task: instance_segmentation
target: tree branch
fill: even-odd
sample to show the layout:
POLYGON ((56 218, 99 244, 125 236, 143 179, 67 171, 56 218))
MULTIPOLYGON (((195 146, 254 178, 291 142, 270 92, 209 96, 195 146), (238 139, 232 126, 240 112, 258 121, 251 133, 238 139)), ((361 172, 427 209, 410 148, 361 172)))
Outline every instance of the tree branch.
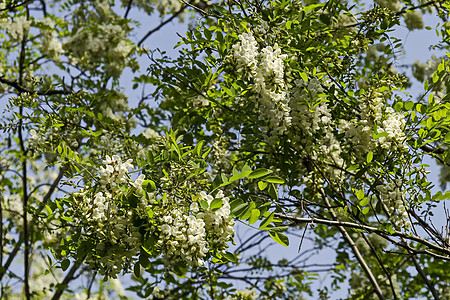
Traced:
MULTIPOLYGON (((44 197, 41 204, 36 211, 38 212, 42 211, 53 193, 57 187, 58 184, 64 175, 65 170, 67 170, 68 166, 64 166, 62 167, 61 167, 57 178, 55 179, 46 195, 44 197)), ((13 250, 9 255, 7 260, 0 273, 0 282, 6 273, 15 257, 20 249, 21 246, 24 240, 23 235, 21 235, 15 246, 13 250)), ((34 224, 38 217, 37 213, 33 218, 28 226, 31 226, 31 224, 34 224)))
POLYGON ((185 5, 183 6, 169 18, 166 20, 162 22, 156 27, 148 32, 147 33, 138 43, 137 45, 138 47, 142 45, 142 44, 150 35, 159 30, 167 24, 173 20, 184 11, 187 7, 187 5, 185 5))
POLYGON ((73 93, 71 92, 73 91, 65 90, 56 90, 40 91, 36 91, 30 90, 22 86, 22 84, 21 84, 16 81, 9 80, 2 76, 0 76, 0 82, 8 85, 16 89, 18 92, 23 93, 36 94, 41 96, 58 95, 65 95, 73 93))
POLYGON ((82 261, 85 259, 83 258, 79 261, 74 262, 74 263, 69 271, 61 283, 57 284, 57 289, 51 300, 58 300, 61 296, 64 291, 68 285, 68 284, 74 277, 75 273, 77 270, 81 265, 81 261, 82 261))
MULTIPOLYGON (((373 287, 375 292, 380 300, 386 300, 377 281, 375 277, 367 264, 364 259, 356 245, 346 230, 343 226, 338 225, 337 228, 341 233, 343 237, 347 242, 350 246, 354 254, 360 265, 366 274, 371 283, 373 287)), ((322 187, 320 190, 323 199, 328 206, 332 206, 331 205, 326 195, 322 187)), ((338 220, 336 214, 330 209, 330 213, 334 220, 338 220)))
POLYGON ((434 286, 429 280, 415 257, 415 255, 408 250, 408 253, 410 253, 410 257, 412 260, 416 269, 430 290, 435 300, 440 300, 440 298, 435 289, 434 286))
MULTIPOLYGON (((371 233, 375 233, 380 235, 384 237, 389 236, 403 237, 407 240, 411 240, 419 243, 426 246, 431 249, 445 254, 448 256, 438 256, 442 259, 450 260, 450 249, 445 248, 432 243, 418 236, 412 235, 397 231, 393 231, 392 233, 386 231, 375 227, 365 225, 349 222, 345 222, 337 220, 333 220, 310 218, 303 218, 277 213, 274 215, 279 218, 292 221, 296 223, 316 223, 333 226, 339 226, 357 229, 364 230, 371 233)), ((428 251, 429 254, 435 254, 433 253, 428 251)))

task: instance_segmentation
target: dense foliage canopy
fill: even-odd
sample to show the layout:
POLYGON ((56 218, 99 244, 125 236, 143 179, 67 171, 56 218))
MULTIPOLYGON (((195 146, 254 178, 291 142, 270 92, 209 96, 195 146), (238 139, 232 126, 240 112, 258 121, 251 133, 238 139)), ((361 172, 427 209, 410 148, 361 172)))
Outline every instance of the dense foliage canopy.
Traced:
POLYGON ((0 0, 0 92, 3 105, 0 146, 0 297, 6 299, 244 299, 450 299, 450 212, 446 207, 450 194, 446 189, 450 159, 449 44, 450 40, 449 1, 403 0, 348 1, 290 0, 164 1, 0 0), (421 57, 413 64, 401 63, 407 50, 397 30, 426 30, 438 40, 431 46, 441 56, 421 57), (169 55, 148 39, 175 21, 187 23, 188 31, 179 34, 178 55, 169 55), (440 191, 428 174, 440 169, 440 191), (160 24, 150 29, 150 16, 160 24), (434 24, 424 24, 424 18, 432 19, 434 24))

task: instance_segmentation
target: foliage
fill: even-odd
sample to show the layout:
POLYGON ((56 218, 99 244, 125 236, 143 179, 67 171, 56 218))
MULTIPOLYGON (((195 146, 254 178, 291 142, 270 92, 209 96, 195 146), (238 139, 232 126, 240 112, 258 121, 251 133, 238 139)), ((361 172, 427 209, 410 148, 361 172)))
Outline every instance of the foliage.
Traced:
POLYGON ((6 105, 1 126, 3 133, 0 181, 1 197, 0 263, 1 297, 35 299, 123 298, 134 296, 155 299, 300 299, 308 297, 354 299, 444 299, 449 297, 450 214, 446 208, 450 194, 445 190, 450 159, 449 100, 449 44, 448 3, 444 1, 344 1, 336 0, 210 1, 69 1, 0 1, 1 68, 0 89, 6 105), (439 41, 432 47, 443 52, 443 57, 396 68, 405 41, 395 37, 398 26, 412 30, 430 30, 421 17, 430 13, 444 22, 435 28, 439 41), (143 47, 151 35, 174 19, 189 22, 189 29, 176 46, 181 55, 173 57, 160 50, 143 47), (297 258, 276 260, 272 250, 290 246, 294 237, 300 241, 297 258), (157 11, 162 22, 135 41, 140 22, 157 11), (429 177, 431 159, 441 164, 441 191, 437 191, 429 177), (129 77, 126 72, 133 72, 133 90, 143 90, 137 105, 128 103, 129 90, 124 83, 129 77), (336 257, 319 264, 313 258, 331 252, 336 257), (251 236, 242 237, 241 228, 250 228, 251 236), (330 279, 319 287, 322 275, 327 273, 330 279), (139 73, 141 66, 148 67, 147 72, 139 73))

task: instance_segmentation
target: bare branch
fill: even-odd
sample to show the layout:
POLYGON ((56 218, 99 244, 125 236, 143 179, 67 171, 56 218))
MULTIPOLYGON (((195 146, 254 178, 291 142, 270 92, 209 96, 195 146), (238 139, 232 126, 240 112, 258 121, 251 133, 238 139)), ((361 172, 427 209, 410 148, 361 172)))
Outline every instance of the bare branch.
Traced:
MULTIPOLYGON (((337 228, 341 233, 343 237, 347 242, 350 246, 357 260, 369 279, 373 287, 375 292, 380 300, 385 300, 385 298, 378 283, 376 279, 360 252, 353 240, 343 226, 338 225, 337 228)), ((326 197, 325 191, 321 187, 320 192, 325 203, 329 206, 331 206, 327 196, 326 197)), ((338 220, 336 214, 330 209, 330 213, 334 220, 338 220)))
POLYGON ((73 91, 65 90, 57 90, 37 91, 33 91, 28 89, 24 87, 16 81, 9 80, 2 76, 0 76, 0 82, 8 85, 16 89, 18 92, 23 93, 35 94, 43 96, 56 95, 65 95, 73 93, 71 92, 73 91))
MULTIPOLYGON (((424 245, 433 250, 446 254, 446 256, 439 256, 441 259, 450 260, 450 249, 442 247, 438 245, 432 243, 418 236, 412 235, 397 231, 389 232, 375 227, 349 222, 345 222, 337 220, 332 220, 312 218, 303 218, 277 213, 275 213, 275 216, 282 219, 293 221, 297 223, 316 223, 328 225, 333 226, 339 226, 357 229, 364 230, 371 233, 375 233, 380 235, 385 238, 389 236, 403 237, 407 240, 414 241, 424 245)), ((434 253, 427 251, 423 251, 433 255, 434 253)))
POLYGON ((147 33, 137 44, 137 46, 141 46, 144 41, 151 35, 162 28, 163 27, 167 24, 171 22, 173 20, 184 11, 187 7, 187 5, 184 5, 168 19, 160 23, 158 26, 151 30, 147 32, 147 33))

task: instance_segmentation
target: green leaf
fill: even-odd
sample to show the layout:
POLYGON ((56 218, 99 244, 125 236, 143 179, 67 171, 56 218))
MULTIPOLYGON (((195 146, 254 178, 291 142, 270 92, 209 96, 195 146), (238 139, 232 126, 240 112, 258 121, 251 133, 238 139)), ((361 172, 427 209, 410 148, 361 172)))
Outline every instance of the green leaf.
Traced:
POLYGON ((201 208, 205 210, 209 208, 208 202, 206 200, 202 199, 201 199, 197 202, 199 202, 201 208))
POLYGON ((236 96, 235 95, 235 90, 232 88, 230 89, 224 86, 221 86, 221 87, 225 92, 227 94, 232 97, 236 96))
POLYGON ((439 80, 439 76, 438 72, 435 72, 432 77, 433 84, 434 83, 435 83, 439 80))
POLYGON ((239 260, 237 258, 233 253, 226 251, 227 252, 223 253, 223 256, 229 261, 235 263, 239 260))
POLYGON ((263 181, 259 181, 258 183, 258 187, 261 191, 265 189, 268 185, 268 183, 263 181))
POLYGON ((248 165, 244 165, 244 166, 241 171, 244 172, 248 172, 246 171, 252 172, 251 166, 250 168, 248 165))
POLYGON ((281 178, 277 176, 270 176, 263 179, 266 181, 272 183, 280 184, 284 184, 284 180, 281 178))
POLYGON ((252 211, 256 208, 256 204, 254 202, 250 202, 248 206, 247 206, 245 210, 239 217, 239 218, 243 220, 248 220, 246 219, 250 218, 252 211))
POLYGON ((362 210, 362 212, 364 215, 368 213, 370 211, 370 207, 364 207, 362 210))
POLYGON ((259 218, 260 214, 260 210, 255 208, 255 209, 252 210, 248 222, 250 225, 255 223, 259 218))
POLYGON ((282 232, 287 230, 290 228, 287 226, 278 226, 274 227, 270 227, 266 229, 269 230, 271 232, 282 232))
POLYGON ((404 105, 405 110, 406 110, 410 111, 414 106, 414 102, 412 101, 407 101, 404 105))
POLYGON ((378 201, 375 208, 376 211, 379 215, 382 211, 382 205, 381 201, 378 201))
POLYGON ((151 193, 152 192, 156 190, 156 186, 154 181, 150 180, 145 180, 142 184, 142 186, 146 191, 151 193))
POLYGON ((138 203, 139 198, 133 193, 131 195, 127 197, 127 201, 130 207, 132 208, 136 208, 138 203))
POLYGON ((210 208, 211 210, 215 210, 221 208, 223 205, 223 200, 221 199, 214 199, 210 204, 210 208))
POLYGON ((370 163, 373 159, 373 153, 374 152, 370 151, 367 153, 367 157, 366 159, 367 163, 370 163))
POLYGON ((62 216, 61 219, 66 221, 69 222, 73 222, 73 218, 71 217, 66 217, 62 216))
POLYGON ((273 173, 273 172, 274 171, 262 168, 260 168, 255 170, 249 174, 248 179, 253 179, 262 177, 267 175, 273 173))
POLYGON ((140 263, 138 262, 136 263, 135 264, 133 269, 134 275, 138 278, 142 277, 141 276, 140 267, 140 263))
POLYGON ((289 240, 287 236, 285 234, 277 232, 273 232, 269 231, 269 235, 271 236, 273 240, 282 245, 286 247, 289 245, 289 240))
POLYGON ((196 153, 198 157, 202 157, 201 152, 202 152, 202 148, 205 142, 206 141, 202 140, 197 143, 197 144, 194 148, 194 153, 196 153))
POLYGON ((278 196, 277 189, 276 189, 274 184, 272 182, 269 186, 268 191, 269 195, 275 200, 278 200, 278 196))
POLYGON ((450 131, 446 133, 448 134, 445 135, 445 141, 446 143, 450 143, 450 131))
POLYGON ((47 205, 45 205, 45 207, 47 211, 47 215, 50 216, 54 213, 53 212, 51 208, 47 205))
POLYGON ((238 174, 232 176, 229 180, 231 182, 247 177, 251 172, 252 171, 245 171, 243 172, 242 172, 238 174))
POLYGON ((206 159, 206 158, 209 154, 211 152, 212 148, 210 148, 202 154, 202 158, 205 159, 206 159))
POLYGON ((287 21, 285 27, 286 25, 286 29, 290 30, 292 25, 292 21, 289 20, 287 21))
POLYGON ((203 32, 204 32, 204 36, 209 40, 211 40, 212 36, 212 34, 209 30, 205 28, 203 32))
POLYGON ((221 178, 223 183, 225 183, 229 181, 226 175, 222 174, 221 173, 221 178))
POLYGON ((308 82, 308 77, 306 73, 305 72, 301 72, 300 75, 301 78, 306 82, 308 82))
POLYGON ((60 264, 63 271, 66 271, 70 265, 70 260, 68 259, 64 259, 60 264))
POLYGON ((361 189, 357 191, 356 194, 357 199, 360 200, 364 197, 364 190, 361 189))
POLYGON ((403 106, 403 102, 400 101, 398 102, 394 105, 394 110, 398 112, 400 112, 402 110, 403 106))
POLYGON ((237 206, 233 209, 232 208, 232 213, 237 217, 238 217, 242 214, 244 213, 247 208, 249 204, 247 203, 243 203, 237 206))
POLYGON ((272 212, 271 214, 262 221, 259 228, 260 230, 264 229, 273 221, 274 217, 274 212, 272 212))
POLYGON ((359 169, 359 164, 355 164, 357 165, 353 165, 347 168, 346 170, 349 171, 353 171, 359 169))
POLYGON ((374 139, 378 139, 384 137, 389 136, 389 133, 387 132, 381 132, 383 133, 379 133, 377 134, 373 133, 372 136, 374 139))
POLYGON ((361 207, 365 206, 369 203, 369 199, 368 197, 364 197, 359 203, 359 204, 361 207))
POLYGON ((331 19, 329 15, 325 14, 321 14, 319 17, 320 21, 321 21, 327 25, 329 25, 331 21, 331 19))
POLYGON ((150 262, 149 260, 149 256, 146 251, 141 251, 139 257, 139 263, 143 268, 147 268, 150 262))

